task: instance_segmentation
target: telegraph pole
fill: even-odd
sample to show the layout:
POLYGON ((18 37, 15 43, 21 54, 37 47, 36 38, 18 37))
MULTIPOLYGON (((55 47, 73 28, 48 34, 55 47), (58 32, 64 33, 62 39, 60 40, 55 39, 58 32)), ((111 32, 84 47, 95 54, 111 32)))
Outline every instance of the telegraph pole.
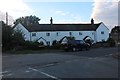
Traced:
POLYGON ((6 11, 6 25, 8 25, 8 13, 6 11))

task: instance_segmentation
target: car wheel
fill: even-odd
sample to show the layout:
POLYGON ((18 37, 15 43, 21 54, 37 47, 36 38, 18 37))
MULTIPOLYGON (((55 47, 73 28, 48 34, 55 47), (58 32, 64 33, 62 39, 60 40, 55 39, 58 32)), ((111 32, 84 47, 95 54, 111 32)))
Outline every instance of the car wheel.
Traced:
POLYGON ((74 47, 73 46, 72 51, 76 51, 76 48, 74 47))

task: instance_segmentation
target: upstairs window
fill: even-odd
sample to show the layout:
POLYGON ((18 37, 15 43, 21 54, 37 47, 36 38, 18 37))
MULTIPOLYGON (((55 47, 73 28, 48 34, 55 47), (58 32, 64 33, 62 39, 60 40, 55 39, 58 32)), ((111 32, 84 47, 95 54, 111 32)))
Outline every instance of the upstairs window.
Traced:
POLYGON ((104 34, 104 31, 102 31, 101 34, 104 34))
POLYGON ((56 34, 58 37, 58 32, 56 34))
POLYGON ((70 37, 72 34, 72 32, 69 32, 70 37))
POLYGON ((92 34, 93 35, 94 35, 93 31, 92 34))
POLYGON ((81 31, 80 33, 79 31, 79 35, 82 35, 81 31))
POLYGON ((46 36, 50 36, 50 33, 46 33, 46 36))
POLYGON ((36 33, 32 33, 32 36, 36 36, 36 33))

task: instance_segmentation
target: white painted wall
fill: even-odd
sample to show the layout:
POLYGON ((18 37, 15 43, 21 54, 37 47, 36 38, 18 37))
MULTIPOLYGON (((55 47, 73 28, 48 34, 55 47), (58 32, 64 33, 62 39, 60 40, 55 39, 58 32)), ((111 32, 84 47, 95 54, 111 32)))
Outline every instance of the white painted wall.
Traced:
POLYGON ((107 41, 107 40, 109 37, 109 29, 103 24, 105 23, 101 23, 101 24, 96 31, 96 38, 97 42, 101 42, 103 40, 107 41), (102 30, 104 33, 105 34, 101 34, 102 30))
MULTIPOLYGON (((30 34, 35 33, 36 33, 36 36, 32 36, 31 38, 33 42, 34 41, 40 38, 41 37, 45 39, 46 41, 50 41, 50 45, 52 45, 52 42, 55 40, 60 41, 60 39, 61 39, 65 36, 70 36, 69 32, 70 33, 71 32, 72 34, 72 36, 74 36, 76 40, 83 40, 84 37, 89 36, 94 40, 94 33, 93 35, 94 31, 46 31, 47 32, 33 32, 30 34), (50 36, 47 36, 46 33, 50 33, 50 36), (79 35, 79 32, 83 33, 81 34, 83 35, 79 35), (58 32, 58 37, 57 35, 58 32)), ((40 40, 39 41, 40 43, 40 40)), ((45 42, 45 44, 46 44, 46 43, 45 42)))
POLYGON ((55 40, 59 41, 65 36, 70 36, 69 32, 70 33, 71 32, 72 34, 72 36, 74 36, 76 40, 83 40, 83 38, 87 36, 91 37, 94 41, 94 43, 97 42, 99 42, 103 40, 104 38, 105 42, 109 37, 109 29, 103 24, 105 23, 101 23, 101 24, 96 31, 46 31, 36 32, 30 32, 21 24, 15 25, 17 26, 13 29, 17 29, 22 30, 22 31, 25 35, 25 39, 28 40, 34 41, 40 38, 41 37, 45 39, 46 41, 42 40, 44 39, 41 39, 37 42, 43 41, 45 45, 47 45, 46 40, 47 41, 49 41, 51 46, 53 44, 51 43, 55 40), (36 36, 32 36, 32 33, 36 33, 36 36), (46 33, 50 33, 50 36, 47 36, 46 33), (101 31, 104 31, 104 34, 101 34, 101 31), (79 32, 83 34, 81 35, 79 35, 79 32), (58 36, 57 34, 58 32, 58 36), (30 36, 31 34, 31 38, 30 36))
POLYGON ((15 30, 21 30, 23 34, 25 34, 24 38, 26 39, 24 40, 30 40, 30 33, 23 25, 19 23, 19 25, 18 23, 14 29, 15 30))

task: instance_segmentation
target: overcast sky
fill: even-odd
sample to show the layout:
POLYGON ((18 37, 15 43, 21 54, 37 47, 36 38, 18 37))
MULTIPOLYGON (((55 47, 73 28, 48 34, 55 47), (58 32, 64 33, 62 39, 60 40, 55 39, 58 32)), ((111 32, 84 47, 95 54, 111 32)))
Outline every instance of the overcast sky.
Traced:
POLYGON ((118 25, 118 0, 102 0, 102 3, 101 0, 59 0, 61 1, 53 0, 19 0, 0 0, 0 20, 5 20, 5 12, 8 12, 9 16, 9 24, 12 24, 14 20, 20 17, 25 16, 34 15, 40 18, 42 20, 38 23, 50 23, 50 17, 53 17, 53 23, 90 23, 91 18, 94 18, 95 23, 104 22, 106 26, 110 29, 117 25, 118 25))

